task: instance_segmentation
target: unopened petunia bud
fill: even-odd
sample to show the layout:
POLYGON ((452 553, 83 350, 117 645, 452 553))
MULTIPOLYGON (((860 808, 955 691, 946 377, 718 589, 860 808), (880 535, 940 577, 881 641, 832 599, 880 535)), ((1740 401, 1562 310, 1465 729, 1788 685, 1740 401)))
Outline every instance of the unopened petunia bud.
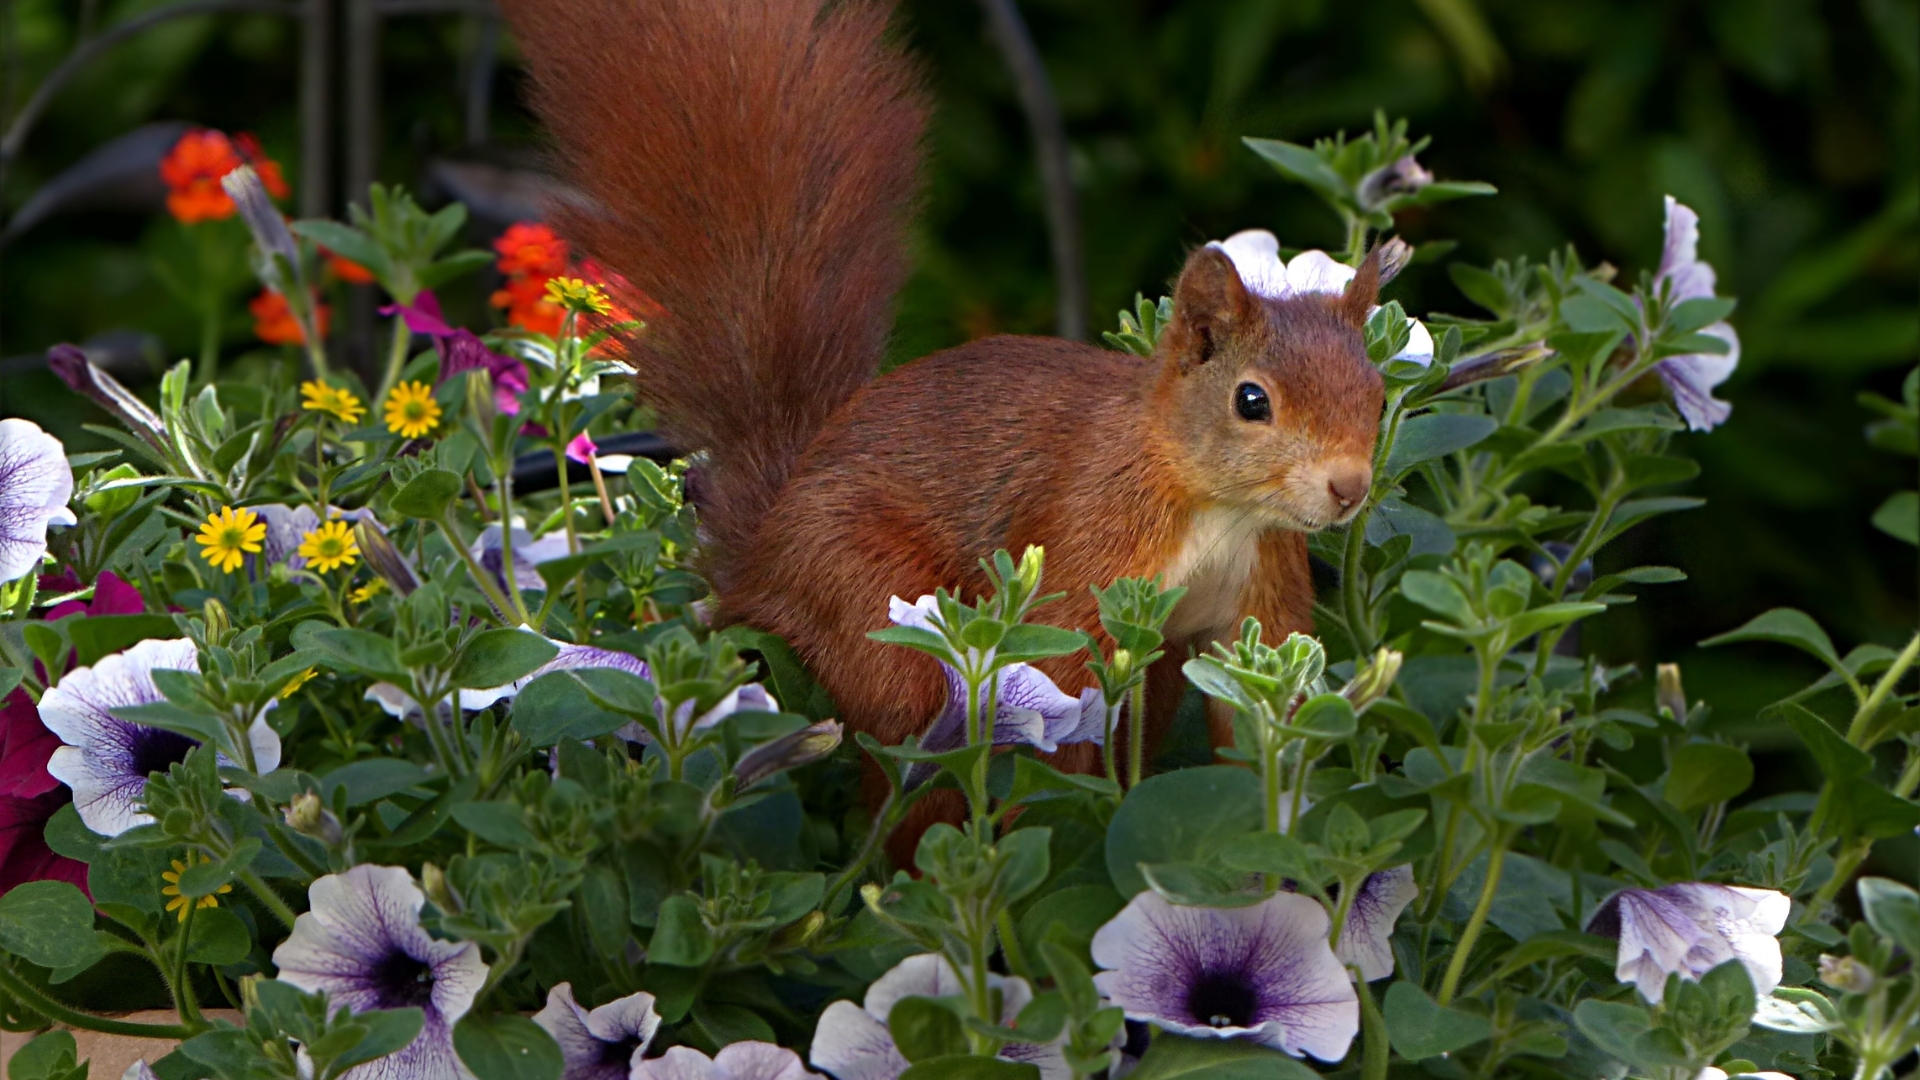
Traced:
POLYGON ((337 818, 326 809, 317 795, 309 790, 296 796, 284 811, 284 818, 288 826, 298 833, 320 841, 330 847, 338 844, 342 839, 343 831, 337 818))
POLYGON ((1403 662, 1403 653, 1383 647, 1377 651, 1371 661, 1356 671, 1354 678, 1343 687, 1341 693, 1349 700, 1356 712, 1387 694, 1393 686, 1403 662))
POLYGON ((418 580, 410 566, 388 539, 383 529, 369 518, 363 518, 354 528, 357 546, 370 567, 391 586, 396 594, 404 597, 412 594, 419 586, 418 580))
POLYGON ((1684 723, 1689 714, 1679 665, 1674 663, 1660 663, 1657 669, 1656 701, 1660 710, 1678 722, 1684 723))
POLYGON ((204 602, 202 613, 205 625, 207 643, 218 643, 223 641, 231 626, 231 621, 224 605, 216 598, 209 598, 204 602))
POLYGON ((456 914, 463 910, 463 906, 447 880, 444 871, 435 864, 428 862, 423 864, 420 875, 422 890, 428 899, 445 914, 456 914))
POLYGON ((734 769, 738 790, 744 791, 777 774, 823 758, 839 746, 842 739, 842 724, 830 719, 809 726, 755 748, 743 756, 734 769))
POLYGON ((1837 990, 1847 993, 1863 994, 1872 990, 1878 980, 1870 968, 1852 956, 1840 957, 1822 954, 1819 959, 1819 980, 1837 990))
POLYGON ((1358 199, 1368 209, 1377 208, 1394 197, 1414 194, 1434 182, 1432 173, 1419 164, 1413 155, 1407 154, 1384 166, 1379 167, 1363 177, 1358 187, 1358 199))

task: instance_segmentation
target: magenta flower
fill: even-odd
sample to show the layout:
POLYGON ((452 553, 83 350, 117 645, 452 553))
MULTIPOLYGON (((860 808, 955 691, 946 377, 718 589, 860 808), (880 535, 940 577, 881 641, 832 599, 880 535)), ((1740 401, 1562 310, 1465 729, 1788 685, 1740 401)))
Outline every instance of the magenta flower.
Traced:
POLYGON ((146 610, 144 599, 137 589, 110 571, 103 571, 95 582, 93 597, 89 601, 71 600, 56 605, 47 611, 45 618, 50 622, 76 615, 87 616, 101 616, 139 614, 146 610))
MULTIPOLYGON (((1736 331, 1725 320, 1704 327, 1700 332, 1723 340, 1729 345, 1726 354, 1691 354, 1664 358, 1654 368, 1672 393, 1675 405, 1692 430, 1707 431, 1728 419, 1732 405, 1712 396, 1712 390, 1731 376, 1740 359, 1740 342, 1736 331)), ((1674 303, 1715 296, 1716 276, 1713 266, 1697 258, 1699 221, 1697 213, 1670 195, 1665 197, 1666 217, 1663 252, 1654 284, 1656 291, 1663 285, 1670 285, 1674 303)))
POLYGON ((436 341, 442 356, 440 383, 467 370, 485 370, 492 379, 498 411, 507 415, 517 415, 520 410, 519 395, 529 388, 528 373, 523 361, 491 351, 474 334, 464 329, 456 329, 451 336, 436 341))
POLYGON ((597 446, 591 439, 587 432, 583 431, 567 444, 566 455, 568 459, 580 464, 588 464, 590 459, 597 454, 597 446))
POLYGON ((45 766, 61 741, 41 722, 37 708, 24 688, 15 687, 0 708, 0 895, 25 882, 45 879, 64 880, 86 889, 87 865, 51 852, 44 838, 45 825, 60 808, 71 801, 71 792, 50 774, 45 766))

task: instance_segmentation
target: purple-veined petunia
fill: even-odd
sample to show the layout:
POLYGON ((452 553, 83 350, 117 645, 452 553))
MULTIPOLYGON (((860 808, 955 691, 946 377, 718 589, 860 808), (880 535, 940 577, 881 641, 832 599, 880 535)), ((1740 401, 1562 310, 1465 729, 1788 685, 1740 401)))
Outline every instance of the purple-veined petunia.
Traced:
MULTIPOLYGON (((991 740, 997 745, 1028 744, 1050 753, 1063 744, 1082 741, 1100 741, 1104 736, 1104 703, 1065 694, 1051 679, 1030 664, 1016 663, 997 670, 991 683, 981 685, 979 706, 985 709, 997 683, 997 696, 991 740), (1097 710, 1097 719, 1088 718, 1089 709, 1097 710)), ((930 750, 956 749, 966 742, 966 686, 958 671, 942 661, 948 687, 947 702, 924 736, 921 745, 930 750)), ((929 593, 910 605, 896 596, 889 599, 889 618, 893 623, 940 633, 930 617, 937 610, 935 597, 929 593)))
POLYGON ((1670 973, 1694 980, 1727 960, 1738 959, 1746 966, 1758 996, 1770 995, 1782 977, 1782 952, 1777 938, 1790 914, 1791 900, 1786 894, 1773 890, 1705 883, 1679 883, 1652 890, 1625 888, 1601 904, 1589 921, 1587 932, 1617 940, 1616 978, 1634 984, 1646 1001, 1660 1003, 1670 973))
MULTIPOLYGON (((945 998, 963 995, 967 990, 960 976, 944 956, 932 953, 909 956, 870 985, 861 1005, 845 1000, 833 1002, 820 1017, 810 1050, 810 1063, 841 1080, 896 1080, 909 1064, 894 1042, 887 1026, 893 1007, 907 997, 945 998)), ((1044 1080, 1070 1080, 1072 1074, 1058 1045, 1009 1044, 998 1052, 1000 1058, 1037 1065, 1044 1080)), ((1033 997, 1030 986, 1020 977, 989 974, 989 984, 1002 995, 1002 1024, 1010 1027, 1033 997)))
MULTIPOLYGON (((39 708, 41 720, 66 744, 53 752, 47 771, 72 789, 75 809, 88 829, 109 837, 154 820, 139 809, 149 773, 163 771, 184 758, 197 742, 186 735, 118 719, 111 710, 165 700, 153 679, 154 670, 198 671, 197 648, 190 639, 147 639, 87 667, 74 670, 43 695, 39 708)), ((264 775, 278 767, 281 751, 280 737, 265 721, 265 713, 278 703, 270 702, 252 722, 247 732, 257 774, 264 775)), ((222 754, 220 764, 235 765, 222 754)))
MULTIPOLYGON (((1286 299, 1308 295, 1341 295, 1357 273, 1355 269, 1316 249, 1301 252, 1291 260, 1282 260, 1276 236, 1265 229, 1239 231, 1225 240, 1208 244, 1228 255, 1247 290, 1270 299, 1286 299)), ((1391 359, 1409 361, 1425 366, 1432 362, 1435 350, 1432 335, 1421 321, 1408 316, 1409 339, 1405 347, 1391 359)))
POLYGON ((0 581, 12 581, 37 569, 47 551, 47 530, 50 525, 76 525, 76 518, 67 505, 73 493, 73 476, 62 442, 30 421, 14 418, 0 420, 0 581))
POLYGON ((634 993, 589 1010, 576 1003, 570 983, 562 983, 550 988, 546 1005, 532 1019, 552 1036, 561 1049, 564 1062, 561 1080, 630 1080, 639 1075, 644 1054, 661 1022, 653 995, 644 992, 634 993))
POLYGON ((1411 865, 1404 865, 1371 873, 1364 881, 1349 910, 1335 954, 1341 962, 1357 967, 1363 979, 1371 982, 1393 974, 1395 962, 1390 940, 1399 915, 1419 893, 1411 865))
POLYGON ((388 1056, 357 1067, 345 1075, 353 1080, 419 1080, 426 1077, 451 1078, 466 1075, 452 1044, 453 1025, 469 1010, 485 980, 487 968, 476 943, 434 940, 419 923, 425 896, 404 868, 366 864, 319 878, 309 888, 310 910, 298 916, 289 936, 272 954, 280 979, 309 992, 326 991, 331 1002, 356 1011, 418 1007, 424 1012, 422 1029, 410 1045, 388 1056))
POLYGON ((697 1050, 683 1046, 671 1047, 661 1057, 639 1061, 629 1080, 819 1080, 818 1074, 811 1072, 793 1051, 773 1044, 757 1041, 743 1041, 724 1045, 712 1059, 697 1050))
POLYGON ((1359 1004, 1347 971, 1328 944, 1329 919, 1323 906, 1308 897, 1282 891, 1253 906, 1230 908, 1177 907, 1152 891, 1143 891, 1092 937, 1092 960, 1103 969, 1093 977, 1100 991, 1131 1018, 1188 1036, 1251 1039, 1297 1057, 1307 1053, 1325 1062, 1342 1060, 1359 1028, 1359 1004))
MULTIPOLYGON (((1666 357, 1654 367, 1674 398, 1674 404, 1691 429, 1705 432, 1729 418, 1731 405, 1712 396, 1712 390, 1727 379, 1738 366, 1741 345, 1735 329, 1724 320, 1703 327, 1699 332, 1724 340, 1729 347, 1725 354, 1700 353, 1666 357)), ((1712 266, 1698 258, 1699 217, 1692 209, 1666 195, 1663 252, 1654 283, 1655 290, 1670 286, 1674 304, 1693 299, 1714 297, 1717 277, 1712 266)))

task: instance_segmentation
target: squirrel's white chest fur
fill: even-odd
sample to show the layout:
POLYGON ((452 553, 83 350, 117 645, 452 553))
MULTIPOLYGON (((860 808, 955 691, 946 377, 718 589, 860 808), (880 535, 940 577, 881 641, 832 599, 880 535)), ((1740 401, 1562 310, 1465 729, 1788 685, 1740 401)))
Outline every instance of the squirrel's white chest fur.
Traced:
POLYGON ((1261 523, 1255 516, 1233 508, 1213 507, 1193 513, 1182 545, 1164 570, 1165 587, 1182 586, 1188 589, 1167 623, 1166 635, 1171 643, 1201 635, 1231 634, 1238 625, 1242 593, 1257 561, 1261 523))

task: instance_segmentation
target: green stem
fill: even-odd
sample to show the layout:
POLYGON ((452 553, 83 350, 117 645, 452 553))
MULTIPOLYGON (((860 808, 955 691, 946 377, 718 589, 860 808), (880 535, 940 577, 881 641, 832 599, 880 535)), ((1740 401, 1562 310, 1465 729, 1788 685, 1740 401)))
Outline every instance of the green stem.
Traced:
POLYGON ((1353 971, 1362 1014, 1362 1052, 1360 1080, 1387 1080, 1389 1056, 1389 1039, 1383 1016, 1372 995, 1370 988, 1355 968, 1353 971))
MULTIPOLYGON (((451 547, 467 566, 476 583, 488 599, 503 622, 510 623, 515 609, 492 576, 481 566, 458 536, 451 523, 444 514, 436 523, 445 535, 451 547)), ((503 524, 503 536, 509 530, 503 524)))
POLYGON ((1128 756, 1128 788, 1132 789, 1141 783, 1144 767, 1144 745, 1146 722, 1146 692, 1144 679, 1132 688, 1129 701, 1128 756))
POLYGON ((1899 681, 1920 656, 1920 633, 1916 633, 1877 682, 1854 716, 1847 735, 1849 741, 1864 748, 1869 745, 1862 740, 1871 732, 1871 724, 1899 681))
POLYGON ((314 862, 288 833, 285 827, 270 814, 266 818, 267 831, 281 853, 297 866, 312 879, 325 875, 328 871, 324 867, 314 862))
POLYGON ((519 617, 521 625, 533 626, 533 620, 525 605, 517 580, 514 564, 512 545, 511 483, 507 470, 512 467, 510 462, 494 463, 496 493, 500 503, 500 519, 502 546, 502 571, 506 586, 505 592, 511 603, 511 612, 519 617))
POLYGON ((116 1020, 95 1016, 69 1007, 48 996, 19 976, 4 964, 0 962, 0 988, 30 1009, 54 1021, 74 1028, 130 1037, 174 1041, 184 1040, 204 1030, 204 1026, 150 1024, 116 1020))
POLYGON ((285 926, 291 930, 297 916, 287 904, 251 869, 239 871, 236 876, 272 913, 285 926))
POLYGON ((181 919, 178 941, 176 966, 168 975, 169 988, 173 997, 176 1011, 186 1024, 199 1024, 202 1019, 195 996, 192 992, 188 972, 188 949, 191 931, 198 906, 198 898, 189 898, 182 896, 186 901, 185 918, 181 919))
POLYGON ((1015 929, 1010 911, 1004 908, 996 915, 996 924, 1002 950, 1011 973, 1027 980, 1029 984, 1038 984, 1033 969, 1015 929))
POLYGON ((1479 899, 1455 946, 1435 1001, 1442 1006, 1448 1005, 1454 997, 1471 951, 1486 921, 1501 878, 1506 850, 1503 836, 1495 836, 1492 843, 1486 875, 1479 899))
POLYGON ((393 323, 393 333, 389 349, 388 361, 375 399, 376 403, 383 401, 398 381, 405 364, 412 333, 406 323, 404 316, 396 314, 393 323))
POLYGON ((1107 777, 1118 789, 1120 785, 1120 776, 1115 745, 1116 736, 1119 729, 1119 719, 1122 706, 1119 701, 1106 702, 1105 735, 1102 745, 1102 755, 1107 777))
POLYGON ((1341 581, 1343 606, 1348 628, 1348 634, 1354 645, 1356 657, 1365 657, 1373 652, 1376 645, 1366 612, 1365 600, 1362 594, 1362 558, 1365 545, 1364 534, 1371 511, 1370 504, 1348 525, 1341 581))
POLYGON ((1345 925, 1349 918, 1353 901, 1365 882, 1367 877, 1363 876, 1353 882, 1342 878, 1340 883, 1341 893, 1333 916, 1329 938, 1329 947, 1337 950, 1345 925))
POLYGON ((898 791, 890 790, 876 813, 856 859, 845 867, 828 886, 824 893, 825 899, 821 909, 831 916, 837 909, 837 902, 840 892, 859 878, 881 848, 882 843, 896 822, 896 809, 901 803, 898 791))

